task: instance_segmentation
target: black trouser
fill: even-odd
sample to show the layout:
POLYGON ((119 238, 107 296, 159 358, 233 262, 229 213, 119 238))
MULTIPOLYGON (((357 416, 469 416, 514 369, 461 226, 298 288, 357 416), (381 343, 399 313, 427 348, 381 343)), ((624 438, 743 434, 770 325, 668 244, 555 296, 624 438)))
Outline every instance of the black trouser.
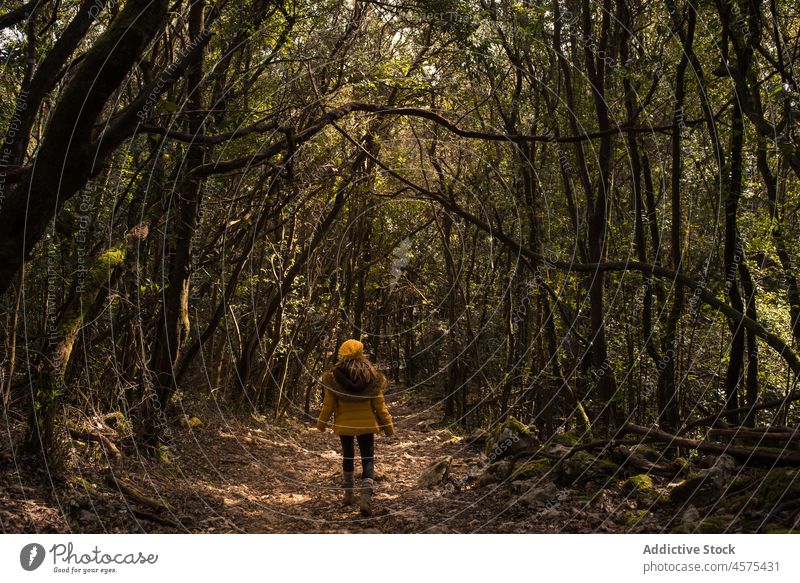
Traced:
MULTIPOLYGON (((361 457, 362 467, 362 473, 361 478, 374 478, 374 434, 370 433, 356 436, 361 457)), ((354 436, 342 435, 340 437, 343 453, 343 470, 346 472, 354 472, 354 467, 355 450, 354 445, 354 436)))

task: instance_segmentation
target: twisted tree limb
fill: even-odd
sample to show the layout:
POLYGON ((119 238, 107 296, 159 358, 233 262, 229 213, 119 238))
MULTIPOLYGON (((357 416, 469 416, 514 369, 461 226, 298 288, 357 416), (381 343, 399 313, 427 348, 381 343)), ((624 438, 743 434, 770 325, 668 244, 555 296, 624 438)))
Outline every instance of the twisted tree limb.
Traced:
POLYGON ((733 409, 721 411, 713 415, 710 415, 687 424, 679 431, 679 434, 684 434, 697 427, 712 424, 718 420, 727 416, 727 414, 734 412, 740 413, 754 411, 783 406, 794 401, 800 400, 800 391, 793 391, 782 398, 778 398, 766 401, 749 406, 740 407, 733 409))
POLYGON ((754 442, 758 445, 763 444, 769 444, 773 447, 791 447, 796 448, 800 442, 800 430, 790 431, 773 431, 767 428, 729 427, 723 428, 713 428, 709 430, 708 435, 715 438, 724 438, 732 440, 737 439, 750 442, 754 442))
POLYGON ((800 453, 791 451, 787 452, 774 452, 691 439, 668 433, 656 427, 644 427, 629 422, 624 424, 620 429, 620 433, 632 433, 640 435, 652 441, 664 443, 666 447, 682 447, 719 455, 726 454, 746 464, 755 465, 763 464, 774 465, 789 465, 793 466, 800 465, 800 453))
POLYGON ((48 1, 36 0, 28 0, 30 1, 17 8, 1 16, 0 17, 0 30, 11 27, 25 20, 38 8, 48 3, 48 1))

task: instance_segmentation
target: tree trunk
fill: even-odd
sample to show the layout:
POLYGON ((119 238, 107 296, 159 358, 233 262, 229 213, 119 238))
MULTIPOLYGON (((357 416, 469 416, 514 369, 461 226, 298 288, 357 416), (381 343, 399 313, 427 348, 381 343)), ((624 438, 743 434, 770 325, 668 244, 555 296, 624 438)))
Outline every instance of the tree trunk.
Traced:
POLYGON ((96 122, 111 97, 136 63, 147 45, 160 29, 165 19, 167 0, 128 0, 109 26, 96 40, 77 65, 49 117, 49 122, 31 170, 26 171, 14 188, 9 191, 0 212, 0 222, 4 227, 0 235, 0 294, 5 293, 24 261, 28 259, 52 218, 86 183, 102 162, 94 157, 99 145, 92 140, 96 122))
MULTIPOLYGON (((744 306, 737 282, 737 278, 742 252, 738 236, 737 223, 738 203, 741 191, 742 177, 743 123, 742 112, 734 95, 731 136, 730 166, 726 192, 725 207, 724 269, 725 279, 724 286, 733 308, 739 312, 744 312, 744 306)), ((737 323, 731 323, 732 338, 729 351, 729 360, 725 381, 726 409, 736 409, 739 405, 739 386, 741 382, 744 353, 745 332, 743 327, 737 323)), ((728 416, 728 423, 739 425, 739 414, 733 413, 728 416)))
MULTIPOLYGON (((687 5, 687 30, 682 35, 682 55, 675 74, 675 96, 671 150, 672 160, 671 171, 671 246, 672 264, 675 271, 682 271, 682 233, 681 182, 683 170, 682 162, 681 135, 685 123, 684 110, 685 86, 685 75, 694 39, 696 17, 696 13, 692 5, 687 5)), ((684 303, 684 289, 680 286, 675 286, 673 301, 669 312, 664 344, 663 357, 659 364, 659 387, 657 403, 659 424, 667 430, 674 430, 678 424, 679 383, 676 382, 677 363, 680 350, 680 341, 678 330, 684 303)), ((674 12, 674 3, 668 2, 673 9, 673 20, 682 30, 683 25, 674 12)))
POLYGON ((33 453, 41 453, 45 460, 55 460, 58 449, 56 441, 58 412, 61 408, 66 390, 64 379, 64 374, 67 369, 72 351, 83 323, 85 312, 90 309, 106 286, 111 272, 123 263, 127 254, 126 246, 121 244, 106 251, 97 257, 87 273, 85 279, 76 282, 76 290, 60 317, 56 330, 51 330, 48 336, 49 346, 45 356, 38 365, 29 418, 26 448, 33 453))
MULTIPOLYGON (((608 104, 605 94, 605 59, 609 44, 612 0, 604 0, 600 36, 596 51, 587 44, 585 50, 589 81, 592 89, 599 131, 604 132, 600 140, 598 158, 599 178, 595 201, 587 200, 589 216, 589 261, 600 263, 604 260, 606 249, 605 242, 611 181, 612 138, 609 130, 611 126, 608 104)), ((612 363, 609 359, 604 318, 604 273, 598 271, 591 279, 589 290, 591 312, 590 316, 591 328, 592 362, 597 383, 598 395, 602 405, 600 423, 609 430, 615 425, 617 414, 617 387, 612 363)), ((590 2, 584 0, 584 37, 590 39, 592 34, 590 2)))
MULTIPOLYGON (((204 147, 194 140, 188 147, 185 162, 185 175, 178 191, 178 200, 175 206, 177 215, 172 219, 172 235, 166 246, 169 254, 168 279, 161 311, 156 324, 157 331, 152 351, 151 371, 154 379, 153 386, 155 393, 151 398, 145 399, 145 403, 151 404, 157 402, 162 412, 166 411, 176 387, 175 370, 183 348, 190 334, 189 303, 189 293, 195 236, 198 225, 202 195, 202 179, 193 175, 192 171, 203 164, 205 158, 204 147)), ((187 132, 194 137, 203 134, 204 112, 202 89, 205 50, 200 50, 194 56, 187 70, 187 132)), ((145 407, 139 433, 146 445, 157 447, 161 439, 159 428, 164 424, 154 422, 155 412, 152 407, 145 407)), ((192 0, 190 5, 188 31, 190 39, 199 39, 204 32, 205 0, 192 0)), ((171 217, 167 214, 167 230, 171 217)))

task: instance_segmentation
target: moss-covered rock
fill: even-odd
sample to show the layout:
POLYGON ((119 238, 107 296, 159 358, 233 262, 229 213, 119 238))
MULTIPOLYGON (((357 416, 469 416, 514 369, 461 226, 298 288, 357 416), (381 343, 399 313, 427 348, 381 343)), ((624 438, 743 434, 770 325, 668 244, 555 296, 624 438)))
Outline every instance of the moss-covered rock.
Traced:
POLYGON ((703 518, 698 526, 697 530, 703 534, 719 534, 732 531, 735 525, 735 519, 732 515, 722 514, 720 515, 714 515, 703 518))
POLYGON ((590 469, 595 460, 595 457, 585 451, 579 451, 562 462, 561 465, 562 474, 569 478, 576 478, 590 469))
POLYGON ((615 463, 611 460, 603 457, 599 457, 595 459, 594 467, 598 475, 602 475, 610 477, 614 475, 619 472, 619 465, 615 463))
POLYGON ((477 481, 477 486, 481 487, 500 482, 506 479, 510 471, 510 461, 506 460, 488 465, 480 475, 477 481))
POLYGON ((609 459, 601 456, 596 456, 586 451, 580 451, 563 461, 560 466, 559 479, 565 482, 572 482, 576 480, 588 480, 596 478, 609 478, 615 475, 619 470, 619 466, 609 459))
POLYGON ((623 525, 628 529, 634 528, 639 525, 642 521, 650 515, 649 511, 642 509, 635 510, 629 510, 622 513, 620 517, 623 525))
POLYGON ((420 487, 429 488, 446 480, 448 476, 452 462, 452 456, 445 456, 433 462, 423 471, 418 482, 420 487))
POLYGON ((622 491, 628 496, 645 505, 651 505, 660 499, 660 496, 652 477, 646 474, 637 474, 624 481, 622 485, 622 491))
POLYGON ((631 448, 631 451, 645 459, 653 463, 663 463, 665 460, 664 454, 650 446, 643 444, 637 444, 631 448))
POLYGON ((549 460, 545 459, 534 459, 515 466, 511 476, 511 480, 523 480, 541 477, 550 472, 551 468, 549 460))
POLYGON ((535 427, 524 424, 514 417, 510 417, 496 426, 486 437, 484 451, 491 464, 507 456, 512 455, 527 448, 539 444, 538 440, 535 436, 535 427))
POLYGON ((556 433, 551 437, 550 441, 553 443, 565 446, 574 446, 580 444, 581 440, 579 436, 573 431, 568 431, 566 432, 556 433))
POLYGON ((697 474, 687 478, 681 482, 670 491, 669 498, 670 502, 677 504, 683 504, 691 501, 695 505, 703 506, 711 503, 717 500, 719 496, 720 490, 715 486, 714 481, 705 474, 697 474))
POLYGON ((800 470, 796 469, 778 468, 774 468, 767 473, 761 481, 754 495, 754 501, 758 503, 762 508, 772 508, 783 501, 797 499, 800 495, 800 470))
POLYGON ((719 510, 727 514, 731 514, 735 515, 740 513, 747 505, 751 503, 751 495, 746 493, 744 494, 739 494, 728 496, 724 496, 719 502, 719 510))
POLYGON ((638 474, 633 476, 632 476, 625 481, 623 485, 623 490, 629 493, 647 492, 652 491, 656 488, 652 477, 646 474, 638 474))

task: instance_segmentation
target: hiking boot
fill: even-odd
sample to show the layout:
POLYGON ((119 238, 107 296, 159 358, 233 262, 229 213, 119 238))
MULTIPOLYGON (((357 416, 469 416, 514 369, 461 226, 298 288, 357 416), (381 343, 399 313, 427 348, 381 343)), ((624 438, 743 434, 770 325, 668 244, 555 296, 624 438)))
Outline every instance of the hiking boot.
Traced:
POLYGON ((343 472, 343 482, 344 494, 343 501, 344 505, 349 505, 354 504, 355 500, 354 489, 354 471, 348 472, 343 472))
POLYGON ((372 497, 374 484, 374 480, 371 478, 366 478, 362 480, 360 492, 360 501, 359 499, 360 512, 362 516, 372 516, 372 497))

